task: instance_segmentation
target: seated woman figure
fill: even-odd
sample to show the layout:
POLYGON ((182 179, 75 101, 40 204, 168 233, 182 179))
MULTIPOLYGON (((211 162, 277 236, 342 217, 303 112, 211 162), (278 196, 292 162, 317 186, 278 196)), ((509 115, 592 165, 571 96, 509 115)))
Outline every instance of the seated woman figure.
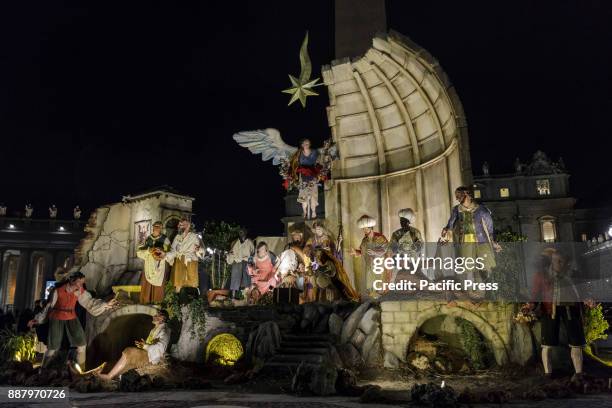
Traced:
POLYGON ((135 347, 128 347, 123 350, 121 357, 108 374, 98 374, 99 378, 106 380, 110 380, 119 375, 132 369, 141 368, 148 365, 163 362, 166 350, 170 341, 170 330, 167 326, 168 314, 165 310, 159 310, 157 314, 151 318, 154 326, 146 340, 139 340, 135 341, 135 347))
POLYGON ((257 246, 256 253, 251 262, 248 263, 247 267, 247 271, 251 278, 252 289, 256 288, 260 296, 262 296, 277 285, 275 265, 276 261, 276 257, 273 253, 269 251, 266 242, 260 242, 257 246))

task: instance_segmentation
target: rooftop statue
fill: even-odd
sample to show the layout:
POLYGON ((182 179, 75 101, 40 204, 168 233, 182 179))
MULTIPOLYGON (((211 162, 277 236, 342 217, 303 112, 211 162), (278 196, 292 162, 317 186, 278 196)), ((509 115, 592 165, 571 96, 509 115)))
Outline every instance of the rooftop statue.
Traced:
POLYGON ((25 211, 25 217, 27 218, 31 218, 33 214, 33 208, 31 204, 27 204, 24 209, 25 211))
POLYGON ((54 204, 49 207, 49 217, 53 219, 57 218, 57 214, 58 212, 57 208, 54 204))

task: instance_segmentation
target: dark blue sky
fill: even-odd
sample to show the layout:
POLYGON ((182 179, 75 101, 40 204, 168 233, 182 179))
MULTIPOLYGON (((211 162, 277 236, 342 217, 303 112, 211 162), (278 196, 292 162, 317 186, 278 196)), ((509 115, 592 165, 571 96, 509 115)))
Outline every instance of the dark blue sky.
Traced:
MULTIPOLYGON (((288 86, 287 74, 299 72, 298 50, 305 31, 310 29, 310 48, 315 76, 320 74, 320 66, 333 60, 333 4, 327 0, 304 2, 271 1, 233 2, 5 2, 0 5, 0 171, 2 182, 0 199, 15 211, 31 200, 40 217, 52 201, 66 214, 77 202, 88 209, 156 185, 169 184, 196 197, 196 220, 219 219, 246 224, 255 235, 280 233, 283 208, 281 181, 275 168, 237 146, 231 138, 234 131, 277 126, 289 143, 306 136, 318 143, 329 136, 326 115, 327 95, 309 99, 306 111, 297 105, 287 107, 288 96, 279 92, 288 86)), ((487 159, 494 173, 510 171, 515 156, 526 160, 539 148, 556 158, 562 155, 572 175, 572 189, 582 206, 610 204, 612 181, 607 177, 610 152, 608 117, 612 117, 611 87, 612 57, 612 5, 605 1, 419 2, 388 1, 389 25, 428 49, 441 63, 459 92, 468 120, 474 171, 487 159)))

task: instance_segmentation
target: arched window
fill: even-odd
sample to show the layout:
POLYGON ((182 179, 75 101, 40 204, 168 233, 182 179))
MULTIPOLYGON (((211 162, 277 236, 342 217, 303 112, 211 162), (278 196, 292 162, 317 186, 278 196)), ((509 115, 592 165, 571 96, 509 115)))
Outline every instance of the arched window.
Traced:
POLYGON ((46 263, 45 258, 41 256, 37 258, 35 265, 34 282, 35 282, 34 289, 34 300, 37 300, 41 298, 43 294, 43 290, 45 289, 45 273, 46 263))
POLYGON ((554 242, 557 240, 556 221, 554 217, 550 216, 544 216, 539 219, 541 232, 542 242, 554 242))
POLYGON ((4 296, 5 301, 4 302, 5 305, 14 305, 16 287, 18 270, 19 268, 19 255, 9 255, 7 260, 6 273, 6 281, 4 296))
POLYGON ((175 236, 177 235, 178 231, 178 224, 180 220, 177 216, 172 216, 166 220, 165 225, 165 230, 164 232, 168 239, 172 242, 175 236))

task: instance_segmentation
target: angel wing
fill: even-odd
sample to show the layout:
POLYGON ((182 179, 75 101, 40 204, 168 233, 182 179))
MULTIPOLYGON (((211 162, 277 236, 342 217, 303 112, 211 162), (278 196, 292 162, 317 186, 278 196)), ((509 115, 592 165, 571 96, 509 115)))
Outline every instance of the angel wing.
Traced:
POLYGON ((247 148, 254 154, 262 154, 262 161, 272 160, 273 165, 279 165, 281 160, 289 158, 293 153, 297 151, 297 147, 291 146, 287 144, 283 141, 279 131, 273 128, 269 128, 261 130, 247 131, 238 132, 233 135, 233 139, 241 146, 247 148))

